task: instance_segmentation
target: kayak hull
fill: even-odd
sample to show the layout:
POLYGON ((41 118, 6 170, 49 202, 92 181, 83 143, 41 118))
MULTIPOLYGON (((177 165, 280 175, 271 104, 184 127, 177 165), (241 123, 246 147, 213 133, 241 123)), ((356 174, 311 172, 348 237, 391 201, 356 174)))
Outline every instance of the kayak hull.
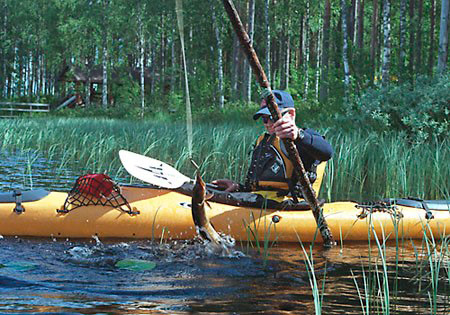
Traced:
MULTIPOLYGON (((124 186, 122 192, 133 210, 137 210, 140 214, 130 214, 116 208, 98 205, 83 206, 66 213, 59 213, 56 209, 61 209, 67 197, 67 193, 53 192, 38 200, 21 203, 25 211, 20 213, 14 210, 16 202, 0 202, 0 234, 4 236, 23 236, 69 238, 90 238, 94 236, 101 238, 126 238, 167 240, 190 239, 196 235, 190 207, 191 197, 171 190, 142 187, 124 186)), ((356 208, 356 203, 347 201, 328 203, 323 206, 324 215, 335 240, 360 241, 372 238, 375 232, 380 239, 391 238, 420 239, 427 235, 439 239, 449 234, 450 226, 450 214, 449 210, 431 211, 435 218, 427 220, 423 209, 404 206, 396 206, 396 212, 401 218, 391 212, 378 211, 361 218, 361 209, 356 208)), ((211 202, 207 214, 217 231, 230 235, 238 241, 262 241, 267 240, 285 242, 323 242, 311 210, 298 211, 287 211, 241 207, 211 202)))

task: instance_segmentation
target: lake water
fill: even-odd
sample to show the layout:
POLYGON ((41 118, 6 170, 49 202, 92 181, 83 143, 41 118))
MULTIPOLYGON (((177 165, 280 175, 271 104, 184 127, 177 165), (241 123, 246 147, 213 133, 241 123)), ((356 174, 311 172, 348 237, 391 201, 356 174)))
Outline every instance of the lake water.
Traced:
MULTIPOLYGON (((208 314, 215 313, 238 314, 314 314, 320 311, 324 314, 388 314, 419 314, 450 314, 450 268, 448 250, 443 253, 439 245, 430 260, 426 246, 420 241, 406 240, 398 251, 394 241, 387 242, 382 252, 386 262, 383 266, 380 253, 375 243, 348 243, 326 250, 317 245, 310 250, 309 244, 305 244, 307 254, 314 260, 309 264, 300 244, 276 244, 269 249, 268 260, 255 248, 255 244, 236 244, 232 257, 225 257, 212 253, 198 240, 163 242, 119 240, 113 241, 94 239, 86 240, 10 237, 0 237, 0 314, 46 313, 51 314, 208 314), (148 262, 151 267, 138 270, 124 269, 117 263, 129 259, 148 262), (313 274, 320 292, 315 303, 312 287, 313 274), (429 276, 434 269, 436 277, 429 276), (390 279, 383 283, 385 275, 390 279)), ((75 167, 61 168, 59 161, 49 161, 38 153, 15 153, 1 152, 0 157, 0 190, 39 188, 68 191, 81 171, 75 167)), ((119 179, 128 182, 130 178, 119 179)))

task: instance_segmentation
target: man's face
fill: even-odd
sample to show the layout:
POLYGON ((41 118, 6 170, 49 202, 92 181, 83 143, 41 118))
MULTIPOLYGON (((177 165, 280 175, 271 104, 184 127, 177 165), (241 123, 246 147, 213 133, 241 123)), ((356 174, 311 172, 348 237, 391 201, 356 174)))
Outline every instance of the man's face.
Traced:
MULTIPOLYGON (((261 117, 260 118, 266 129, 267 133, 271 134, 269 135, 275 134, 274 122, 272 120, 270 115, 261 115, 261 117)), ((287 108, 289 109, 284 109, 282 112, 282 119, 285 120, 293 120, 295 124, 295 109, 293 108, 287 108)), ((266 101, 264 98, 261 102, 261 107, 266 106, 266 101)))
MULTIPOLYGON (((260 118, 262 121, 267 132, 272 135, 274 133, 273 126, 273 122, 270 115, 262 115, 260 118)), ((261 107, 263 107, 267 104, 265 99, 264 98, 261 102, 261 107)))

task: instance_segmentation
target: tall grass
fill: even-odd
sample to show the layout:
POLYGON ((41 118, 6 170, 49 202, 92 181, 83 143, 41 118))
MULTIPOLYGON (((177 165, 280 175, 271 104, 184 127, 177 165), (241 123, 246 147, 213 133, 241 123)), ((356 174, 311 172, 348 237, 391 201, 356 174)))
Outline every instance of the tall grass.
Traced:
POLYGON ((374 198, 387 198, 413 196, 430 199, 450 199, 450 193, 450 141, 433 138, 429 143, 415 144, 409 143, 402 133, 381 134, 353 132, 344 134, 327 132, 329 141, 333 144, 336 152, 334 157, 328 164, 326 187, 326 198, 341 199, 350 199, 363 200, 368 196, 374 198))
MULTIPOLYGON (((344 268, 336 272, 341 282, 353 282, 353 292, 346 285, 345 296, 340 303, 350 296, 356 297, 356 303, 351 303, 355 308, 352 313, 357 313, 356 309, 359 303, 360 314, 401 314, 405 313, 428 314, 448 314, 450 280, 449 265, 449 253, 450 237, 434 240, 427 225, 423 225, 423 237, 420 252, 414 244, 414 256, 408 255, 402 260, 398 259, 397 255, 402 249, 395 243, 388 241, 394 235, 387 235, 381 230, 378 235, 371 223, 371 234, 374 245, 373 250, 369 242, 366 255, 364 250, 359 253, 349 253, 350 257, 344 256, 346 265, 358 261, 351 256, 358 256, 362 267, 358 270, 357 263, 348 269, 344 268)), ((324 273, 314 263, 312 247, 307 251, 301 241, 299 240, 306 267, 306 276, 311 288, 315 314, 319 314, 336 311, 334 303, 336 298, 333 291, 336 287, 336 273, 333 269, 338 268, 340 260, 336 257, 342 255, 342 249, 325 256, 331 260, 330 271, 325 270, 334 281, 325 281, 325 274, 322 279, 322 287, 319 288, 318 274, 324 273), (325 283, 331 287, 326 289, 325 283)), ((318 256, 323 255, 323 251, 317 251, 318 256)))
MULTIPOLYGON (((193 176, 194 170, 188 158, 185 126, 183 122, 162 122, 119 120, 91 118, 57 118, 53 117, 18 120, 0 120, 0 151, 21 151, 36 150, 51 160, 59 161, 59 166, 56 172, 68 168, 77 169, 81 172, 108 172, 112 177, 127 176, 118 159, 118 150, 125 149, 147 155, 170 164, 189 176, 193 176)), ((382 135, 357 131, 350 133, 340 133, 327 129, 322 131, 335 149, 335 154, 328 164, 327 178, 322 188, 322 196, 330 200, 352 199, 363 200, 385 197, 415 196, 432 199, 449 199, 449 191, 450 165, 449 140, 434 139, 429 143, 419 145, 409 144, 401 133, 382 135)), ((194 122, 194 160, 202 162, 202 170, 206 180, 221 178, 231 178, 242 182, 245 177, 251 149, 257 135, 263 131, 262 126, 256 123, 247 123, 237 120, 224 123, 194 122)))

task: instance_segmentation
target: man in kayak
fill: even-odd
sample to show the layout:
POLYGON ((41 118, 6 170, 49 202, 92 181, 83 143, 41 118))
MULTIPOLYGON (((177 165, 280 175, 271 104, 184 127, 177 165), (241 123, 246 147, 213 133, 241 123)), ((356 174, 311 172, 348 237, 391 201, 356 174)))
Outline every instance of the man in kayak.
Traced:
POLYGON ((311 129, 305 129, 297 127, 295 123, 295 119, 296 113, 292 96, 287 91, 273 90, 276 102, 282 114, 282 118, 273 123, 267 104, 266 99, 262 99, 260 108, 253 116, 254 120, 261 119, 267 132, 259 136, 254 147, 250 164, 245 184, 240 184, 228 179, 221 179, 211 182, 226 191, 233 192, 241 191, 244 192, 262 190, 276 190, 280 193, 285 195, 289 194, 296 199, 300 191, 297 178, 293 178, 293 165, 289 158, 285 147, 281 139, 286 138, 292 139, 296 145, 301 159, 308 174, 311 183, 315 181, 316 177, 316 167, 320 162, 329 160, 333 153, 332 146, 326 141, 324 137, 317 132, 311 129))

